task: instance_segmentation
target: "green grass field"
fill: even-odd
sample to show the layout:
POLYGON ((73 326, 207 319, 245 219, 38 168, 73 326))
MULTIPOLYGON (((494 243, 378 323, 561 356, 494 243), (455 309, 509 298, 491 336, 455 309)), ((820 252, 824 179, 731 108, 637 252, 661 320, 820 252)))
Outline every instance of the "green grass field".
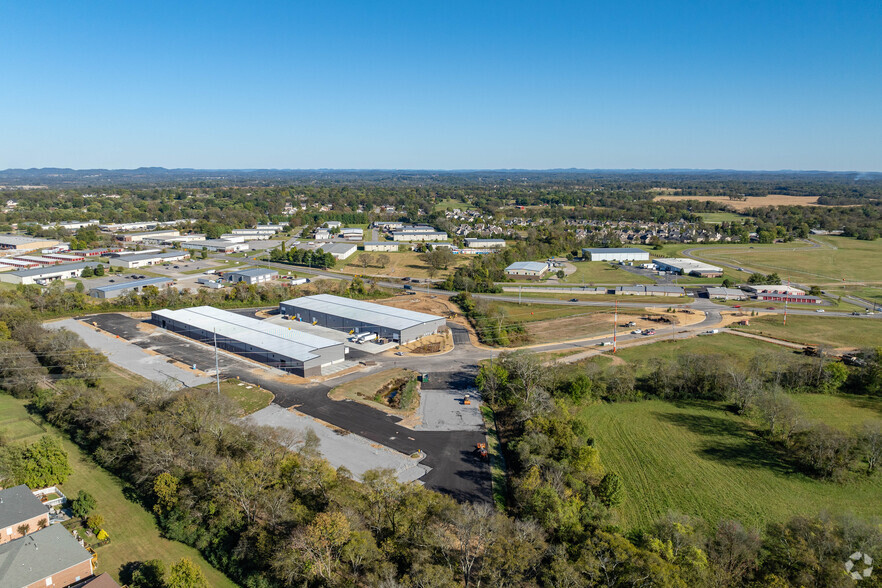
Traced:
MULTIPOLYGON (((235 403, 238 407, 240 412, 240 416, 246 416, 269 405, 272 401, 274 397, 273 393, 258 386, 235 379, 221 380, 221 393, 235 403)), ((201 388, 213 390, 216 388, 216 384, 212 383, 199 386, 201 388)))
POLYGON ((736 264, 767 273, 777 272, 782 278, 788 278, 807 284, 819 284, 844 281, 851 282, 882 282, 882 240, 862 241, 846 237, 830 236, 815 238, 827 246, 822 248, 811 247, 801 242, 774 245, 732 246, 702 251, 700 255, 708 259, 736 264))
POLYGON ((111 537, 110 543, 97 548, 98 561, 97 574, 107 572, 118 580, 120 568, 126 563, 158 558, 169 564, 187 556, 203 570, 209 586, 228 587, 233 588, 235 584, 207 563, 196 550, 183 544, 162 538, 153 516, 143 508, 125 497, 123 482, 96 464, 65 436, 48 425, 43 425, 48 433, 29 418, 24 402, 5 395, 0 395, 0 432, 9 436, 12 441, 33 442, 45 433, 58 436, 68 454, 73 473, 60 488, 68 497, 75 496, 81 488, 93 495, 98 503, 95 512, 105 517, 105 529, 111 537))
POLYGON ((843 296, 847 295, 856 297, 878 305, 882 308, 882 288, 878 288, 855 286, 847 286, 836 288, 826 288, 825 290, 832 295, 843 296))
POLYGON ((796 394, 790 396, 797 402, 806 418, 812 421, 820 421, 844 431, 850 431, 871 419, 882 419, 882 398, 852 395, 796 394))
POLYGON ((740 330, 806 344, 825 344, 835 347, 855 347, 862 348, 882 345, 882 321, 857 317, 853 318, 797 315, 787 316, 787 325, 783 325, 783 315, 764 316, 752 318, 749 326, 732 326, 740 330))
POLYGON ((757 435, 749 422, 710 403, 674 403, 653 400, 630 403, 598 404, 585 407, 581 412, 590 436, 595 439, 604 467, 621 475, 626 496, 618 509, 623 527, 644 527, 670 510, 700 516, 711 522, 735 517, 748 525, 757 526, 799 515, 815 515, 822 511, 870 517, 882 515, 882 474, 866 479, 855 477, 847 485, 815 480, 795 472, 775 449, 757 435))
POLYGON ((434 209, 435 211, 456 209, 465 210, 472 210, 474 207, 461 200, 449 198, 435 202, 434 209))
MULTIPOLYGON (((603 306, 591 307, 564 305, 540 304, 519 304, 512 302, 491 302, 492 307, 503 311, 508 320, 525 323, 575 316, 587 315, 599 313, 608 313, 614 311, 612 306, 603 306)), ((646 312, 636 309, 630 309, 636 314, 646 312)), ((625 314, 624 310, 620 310, 620 314, 625 314)))
POLYGON ((578 271, 558 281, 567 284, 612 284, 617 285, 646 284, 654 284, 653 280, 630 272, 605 262, 596 261, 592 262, 573 262, 578 271))
POLYGON ((703 222, 713 224, 718 224, 724 222, 742 223, 746 220, 752 219, 751 217, 729 212, 709 212, 700 214, 703 222))

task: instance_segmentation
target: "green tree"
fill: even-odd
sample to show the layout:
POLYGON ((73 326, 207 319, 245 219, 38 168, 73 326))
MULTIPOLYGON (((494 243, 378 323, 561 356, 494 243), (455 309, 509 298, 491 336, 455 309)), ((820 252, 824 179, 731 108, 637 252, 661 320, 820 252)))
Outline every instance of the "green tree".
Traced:
POLYGON ((86 523, 89 528, 95 533, 97 534, 101 529, 104 525, 105 521, 103 516, 99 514, 93 514, 87 518, 86 523))
POLYGON ((164 564, 161 560, 153 559, 141 563, 132 573, 131 578, 128 583, 129 588, 165 588, 165 581, 166 569, 164 564))
POLYGON ((207 259, 209 254, 207 249, 203 247, 200 251, 199 253, 200 257, 200 259, 207 259))
POLYGON ((83 278, 90 278, 94 276, 95 274, 94 270, 90 267, 87 266, 87 267, 83 269, 82 274, 81 274, 83 278))
POLYGON ((68 460, 68 455, 64 450, 59 439, 53 436, 46 435, 36 442, 20 450, 13 458, 13 467, 14 477, 19 484, 25 484, 31 488, 40 488, 62 484, 72 472, 68 460))
POLYGON ((607 507, 613 507, 621 503, 623 496, 623 489, 621 481, 618 475, 614 472, 609 472, 603 477, 598 485, 594 488, 594 492, 599 501, 607 507))
POLYGON ((82 282, 78 281, 77 281, 75 285, 74 290, 78 293, 83 293, 85 290, 84 284, 82 282))
POLYGON ((177 503, 178 498, 177 494, 179 481, 176 477, 167 472, 163 472, 154 481, 153 489, 156 499, 153 509, 157 514, 161 515, 173 509, 177 503))
POLYGON ((74 516, 81 518, 85 518, 88 514, 94 510, 97 505, 97 502, 91 494, 81 489, 78 493, 76 498, 71 502, 71 510, 74 516))
POLYGON ((105 275, 105 269, 103 265, 100 264, 95 267, 94 271, 94 275, 99 277, 105 275))
POLYGON ((184 557, 176 563, 171 566, 165 576, 165 584, 166 588, 208 588, 208 583, 202 571, 191 559, 184 557))

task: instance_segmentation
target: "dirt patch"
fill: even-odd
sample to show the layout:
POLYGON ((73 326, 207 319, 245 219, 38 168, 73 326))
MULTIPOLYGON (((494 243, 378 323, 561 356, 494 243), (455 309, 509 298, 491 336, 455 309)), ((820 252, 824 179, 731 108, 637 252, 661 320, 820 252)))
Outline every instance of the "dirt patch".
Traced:
POLYGON ((332 400, 338 401, 346 399, 357 401, 392 414, 401 416, 413 414, 419 405, 419 386, 416 380, 417 372, 400 368, 395 368, 366 376, 340 385, 330 391, 328 395, 332 400))
POLYGON ((777 194, 770 194, 765 197, 748 197, 744 200, 732 200, 728 197, 724 196, 694 196, 672 195, 667 194, 656 196, 654 200, 663 200, 676 201, 695 200, 705 202, 715 202, 729 206, 735 210, 742 211, 747 209, 768 206, 822 206, 817 203, 818 197, 804 196, 803 197, 777 194))
POLYGON ((453 348, 452 332, 446 331, 446 332, 428 336, 399 347, 398 350, 414 354, 419 354, 423 355, 443 353, 453 348))
POLYGON ((459 315, 459 311, 455 304, 449 301, 447 297, 423 293, 418 293, 411 295, 403 294, 390 298, 373 301, 374 302, 388 306, 442 316, 448 319, 459 315))
MULTIPOLYGON (((602 312, 527 323, 526 328, 533 345, 590 338, 605 335, 613 336, 614 313, 602 312)), ((649 309, 643 314, 627 314, 619 313, 617 330, 621 335, 636 329, 646 330, 650 329, 661 330, 690 325, 704 320, 704 313, 696 312, 689 314, 682 312, 669 312, 665 309, 649 309)))
POLYGON ((147 322, 141 322, 137 324, 136 328, 141 332, 148 334, 155 332, 158 328, 157 326, 147 322))

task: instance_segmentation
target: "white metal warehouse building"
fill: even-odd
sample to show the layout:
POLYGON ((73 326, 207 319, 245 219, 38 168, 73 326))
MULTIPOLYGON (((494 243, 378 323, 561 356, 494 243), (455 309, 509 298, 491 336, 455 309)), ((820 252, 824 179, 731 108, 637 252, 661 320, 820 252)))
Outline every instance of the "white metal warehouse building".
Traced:
POLYGON ((291 299, 280 303, 280 313, 301 321, 309 322, 325 327, 347 332, 352 331, 360 333, 376 333, 378 337, 402 343, 406 343, 437 332, 447 323, 444 317, 331 295, 322 294, 291 299))
POLYGON ((152 313, 151 322, 160 327, 210 345, 214 344, 215 333, 219 348, 291 373, 306 377, 321 375, 323 367, 344 361, 347 350, 343 343, 208 306, 202 306, 187 309, 175 310, 163 309, 152 313))
POLYGON ((648 252, 642 249, 636 248, 582 248, 583 256, 590 261, 648 261, 650 257, 648 252))

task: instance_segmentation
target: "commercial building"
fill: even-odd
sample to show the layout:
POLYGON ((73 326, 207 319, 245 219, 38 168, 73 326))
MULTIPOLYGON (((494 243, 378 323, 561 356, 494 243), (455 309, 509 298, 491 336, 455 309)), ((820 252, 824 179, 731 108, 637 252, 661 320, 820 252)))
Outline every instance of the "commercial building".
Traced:
POLYGON ((620 286, 615 288, 615 295, 630 295, 647 296, 670 297, 680 297, 685 296, 685 292, 684 288, 677 286, 653 285, 646 286, 642 285, 635 285, 631 286, 620 286))
POLYGON ((241 251, 245 251, 249 249, 248 243, 234 243, 230 241, 222 239, 210 239, 201 241, 193 241, 181 244, 182 249, 195 250, 206 250, 212 252, 232 253, 241 251))
POLYGON ((757 294, 757 300, 775 302, 782 302, 806 304, 820 304, 824 301, 818 297, 802 294, 794 294, 769 292, 767 293, 761 293, 757 294))
POLYGON ((582 248, 583 257, 590 261, 604 261, 611 262, 634 261, 648 261, 650 257, 648 252, 642 249, 636 248, 582 248))
POLYGON ((796 295, 805 295, 807 291, 788 285, 746 285, 745 289, 755 294, 768 293, 796 295))
POLYGON ((39 529, 41 524, 48 525, 49 521, 49 508, 25 485, 18 485, 0 491, 0 544, 15 540, 39 529), (18 529, 24 525, 28 526, 27 533, 21 534, 18 529))
POLYGON ((314 238, 318 240, 326 240, 330 239, 331 235, 330 230, 323 228, 319 228, 314 231, 314 238))
POLYGON ((190 253, 185 251, 174 251, 165 253, 144 253, 111 258, 109 261, 110 266, 132 269, 182 261, 190 259, 190 253))
POLYGON ((280 313, 295 319, 346 332, 353 331, 360 333, 376 333, 378 337, 405 343, 435 333, 446 324, 446 319, 442 317, 378 304, 330 295, 322 294, 291 299, 280 303, 280 313))
POLYGON ((242 242, 260 240, 270 240, 274 235, 274 233, 268 232, 253 232, 249 233, 226 233, 221 235, 219 238, 233 242, 242 242))
POLYGON ((73 264, 65 264, 27 269, 0 273, 0 282, 28 285, 31 284, 42 284, 56 280, 65 279, 77 278, 81 276, 84 269, 88 267, 94 268, 102 264, 95 262, 81 262, 73 264))
POLYGON ((250 285, 255 284, 261 284, 278 278, 278 271, 262 268, 252 268, 248 269, 238 270, 224 273, 223 279, 231 283, 243 282, 250 285))
POLYGON ((0 237, 0 249, 23 251, 23 252, 30 251, 58 246, 60 242, 56 240, 51 240, 39 238, 32 238, 23 236, 2 234, 0 237))
POLYGON ((91 226, 97 226, 100 220, 94 219, 87 221, 64 221, 51 224, 45 224, 41 225, 41 229, 46 230, 56 228, 74 231, 91 226))
POLYGON ((125 249, 118 247, 109 247, 107 248, 100 248, 85 250, 77 250, 76 253, 85 257, 96 257, 108 255, 123 252, 125 249))
POLYGON ((348 240, 355 240, 359 241, 363 239, 363 229, 359 228, 342 228, 339 233, 340 238, 348 240))
POLYGON ((62 263, 61 260, 41 256, 21 255, 14 258, 15 260, 30 263, 36 264, 38 266, 45 266, 56 265, 62 263))
POLYGON ((506 246, 506 243, 504 239, 493 239, 471 238, 466 238, 465 241, 466 247, 471 248, 479 249, 502 248, 506 246))
POLYGON ((245 316, 207 306, 179 310, 161 310, 152 312, 151 322, 158 326, 213 346, 216 335, 217 347, 282 370, 306 377, 320 375, 323 367, 344 361, 346 349, 342 343, 293 329, 276 325, 245 316))
POLYGON ((394 241, 445 241, 448 237, 446 232, 435 231, 434 228, 428 231, 418 230, 406 230, 392 231, 392 237, 394 241))
POLYGON ((56 260, 60 262, 72 263, 75 262, 84 261, 86 257, 84 254, 78 251, 66 253, 45 253, 43 257, 56 260))
POLYGON ((319 247, 323 252, 331 254, 336 259, 343 260, 349 257, 357 251, 357 245, 353 243, 331 243, 329 244, 324 244, 319 247))
POLYGON ((706 290, 707 294, 710 299, 735 300, 744 300, 748 298, 748 295, 742 290, 738 288, 714 287, 708 287, 706 290))
POLYGON ((506 275, 513 277, 526 277, 532 279, 538 279, 548 272, 550 268, 549 264, 545 262, 515 262, 504 269, 506 275))
POLYGON ((323 226, 326 228, 330 229, 341 228, 342 226, 342 222, 338 221, 326 221, 323 226))
POLYGON ((54 524, 29 534, 24 537, 0 545, 0 586, 7 588, 65 587, 90 577, 93 573, 92 556, 61 524, 54 524))
POLYGON ((34 262, 24 261, 18 259, 10 258, 0 258, 0 264, 4 265, 6 268, 15 269, 27 269, 31 268, 40 267, 40 265, 34 262))
POLYGON ((691 275, 699 277, 720 277, 724 274, 722 268, 687 258, 660 258, 653 261, 659 271, 663 271, 686 275, 691 275))
POLYGON ((372 242, 364 242, 364 250, 367 252, 397 252, 399 247, 398 243, 386 241, 376 241, 372 242))
POLYGON ((180 232, 177 230, 167 229, 169 230, 163 230, 116 235, 116 238, 122 241, 130 243, 138 243, 148 239, 153 240, 157 238, 167 238, 180 236, 180 232))
POLYGON ((405 225, 405 223, 397 221, 374 221, 371 227, 386 231, 389 231, 403 228, 405 225))
POLYGON ((159 277, 152 277, 135 280, 129 280, 103 286, 91 288, 88 293, 92 297, 103 299, 109 299, 118 297, 131 292, 140 293, 145 287, 152 286, 161 289, 175 283, 174 279, 159 277))

